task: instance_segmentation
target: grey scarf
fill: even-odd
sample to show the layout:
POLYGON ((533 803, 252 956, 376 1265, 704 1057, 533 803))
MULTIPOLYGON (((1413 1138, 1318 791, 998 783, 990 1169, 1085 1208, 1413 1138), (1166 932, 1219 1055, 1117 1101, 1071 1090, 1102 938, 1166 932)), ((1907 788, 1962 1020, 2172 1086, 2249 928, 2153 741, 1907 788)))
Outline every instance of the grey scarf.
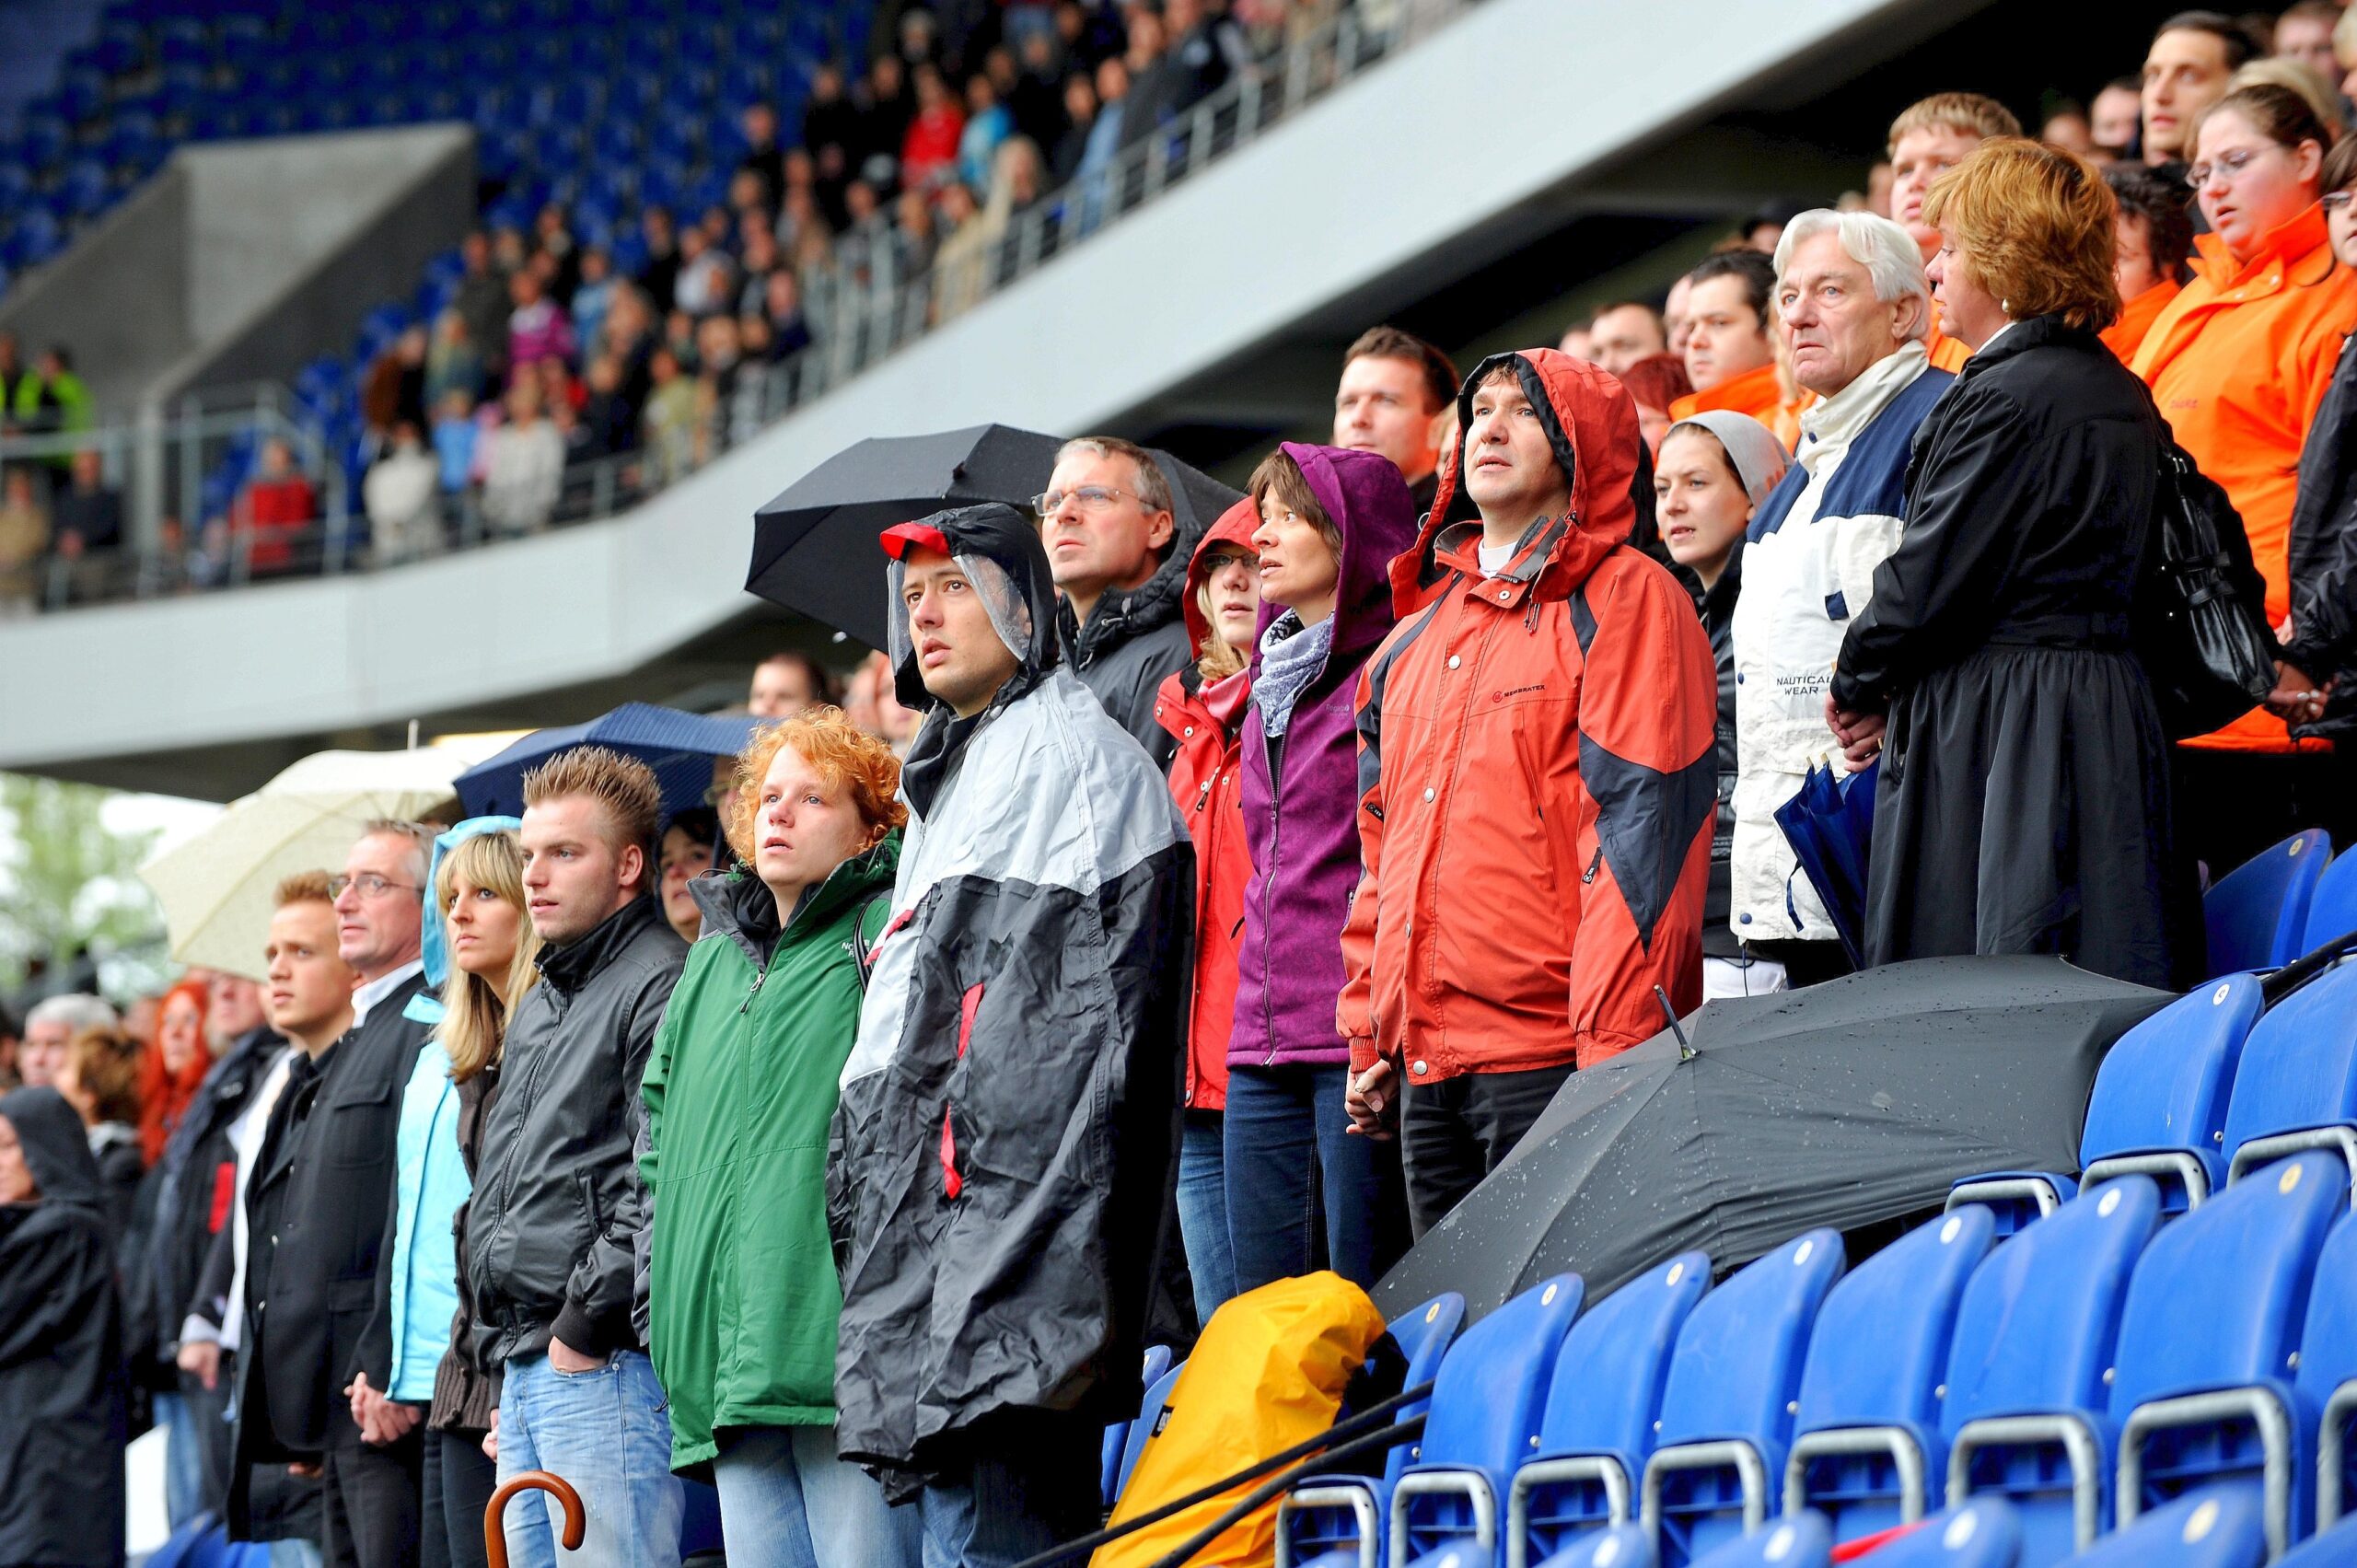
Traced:
POLYGON ((1336 616, 1330 613, 1316 626, 1305 630, 1296 612, 1288 610, 1267 628, 1260 640, 1260 668, 1253 681, 1252 700, 1260 711, 1264 734, 1272 738, 1283 736, 1299 695, 1322 668, 1332 643, 1336 616))

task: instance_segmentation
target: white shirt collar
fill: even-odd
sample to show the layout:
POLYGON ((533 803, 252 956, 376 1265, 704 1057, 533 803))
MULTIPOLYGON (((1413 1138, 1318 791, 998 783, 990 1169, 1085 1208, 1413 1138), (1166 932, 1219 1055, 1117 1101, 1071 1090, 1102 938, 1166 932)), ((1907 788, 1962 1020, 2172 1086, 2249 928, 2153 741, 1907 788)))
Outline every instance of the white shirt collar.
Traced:
POLYGON ((1928 354, 1920 342, 1910 342, 1867 367, 1850 385, 1804 412, 1800 417, 1803 436, 1796 457, 1803 466, 1814 471, 1813 459, 1821 458, 1830 444, 1843 447, 1923 370, 1928 354))
POLYGON ((1973 351, 1975 355, 1984 354, 2018 322, 2008 319, 1977 349, 1973 351))
POLYGON ((355 989, 353 999, 354 1014, 352 1028, 358 1028, 364 1025, 374 1006, 423 970, 421 957, 355 989))

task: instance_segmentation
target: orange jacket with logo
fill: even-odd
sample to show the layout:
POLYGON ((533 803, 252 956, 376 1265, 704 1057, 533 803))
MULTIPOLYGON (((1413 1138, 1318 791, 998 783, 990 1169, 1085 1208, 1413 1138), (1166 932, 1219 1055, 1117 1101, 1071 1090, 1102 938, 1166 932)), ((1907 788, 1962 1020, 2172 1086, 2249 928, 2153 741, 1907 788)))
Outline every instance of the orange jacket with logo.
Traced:
POLYGON ((1477 557, 1481 527, 1463 495, 1463 452, 1449 460, 1416 548, 1391 565, 1399 623, 1362 672, 1359 692, 1362 878, 1343 936, 1346 979, 1337 1015, 1356 1071, 1387 1056, 1411 1085, 1465 1074, 1596 1063, 1659 1032, 1666 1022, 1656 985, 1681 1015, 1700 1005, 1702 911, 1715 804, 1715 661, 1690 598, 1666 569, 1626 542, 1653 494, 1632 401, 1614 377, 1551 350, 1528 350, 1489 362, 1463 383, 1459 428, 1469 425, 1473 390, 1492 364, 1512 363, 1573 480, 1571 515, 1537 522, 1500 576, 1484 576, 1477 557))
MULTIPOLYGON (((2158 316, 2131 365, 2151 389, 2177 439, 2206 474, 2224 488, 2244 521, 2255 563, 2267 583, 2267 616, 2279 628, 2290 613, 2288 548, 2298 459, 2316 410, 2329 384, 2345 333, 2357 324, 2357 275, 2335 262, 2320 205, 2313 205, 2264 238, 2256 255, 2237 267, 2214 234, 2197 238, 2196 276, 2158 316)), ((2284 751, 2293 749, 2283 721, 2259 709, 2219 731, 2185 744, 2220 749, 2284 751)))
POLYGON ((1778 368, 1772 362, 1733 377, 1707 390, 1690 393, 1673 401, 1668 411, 1673 424, 1702 412, 1727 410, 1752 416, 1776 435, 1789 452, 1796 447, 1799 431, 1797 414, 1801 402, 1797 400, 1787 403, 1778 368))

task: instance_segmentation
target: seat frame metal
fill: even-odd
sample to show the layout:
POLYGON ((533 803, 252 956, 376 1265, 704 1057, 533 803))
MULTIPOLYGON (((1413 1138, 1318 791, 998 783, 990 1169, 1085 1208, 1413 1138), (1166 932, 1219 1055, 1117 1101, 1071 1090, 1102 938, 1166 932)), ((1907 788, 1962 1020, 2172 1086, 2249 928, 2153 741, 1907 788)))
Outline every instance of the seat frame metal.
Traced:
POLYGON ((2285 1553, 2291 1541, 2293 1481, 2295 1458, 2293 1419, 2275 1392, 2253 1387, 2151 1400, 2135 1407, 2121 1430, 2118 1459, 2115 1508, 2119 1528, 2127 1528, 2142 1512, 2142 1443, 2153 1434, 2177 1428, 2238 1417, 2252 1419, 2258 1429, 2263 1450, 2262 1477, 2263 1520, 2270 1562, 2285 1553))
POLYGON ((1946 1501, 1950 1507, 1963 1504, 1971 1494, 1968 1482, 1970 1460, 1982 1448, 2003 1444, 2060 1443, 2069 1459, 2073 1477, 2074 1552, 2092 1546, 2100 1529, 2103 1467, 2100 1444, 2086 1422, 2074 1414, 1985 1417, 1967 1423, 1953 1439, 1950 1449, 1946 1501))
POLYGON ((1607 1528, 1628 1523, 1631 1517, 1631 1488, 1625 1468, 1608 1454, 1535 1459, 1520 1467, 1513 1476, 1509 1493, 1506 1551, 1506 1568, 1530 1568, 1527 1539, 1530 1493, 1541 1485, 1562 1481, 1600 1481, 1606 1493, 1608 1511, 1607 1528))
POLYGON ((1887 1455, 1897 1467, 1900 1492, 1899 1524, 1911 1524, 1925 1516, 1928 1493, 1925 1457, 1914 1435, 1901 1427, 1885 1425, 1819 1430, 1796 1437, 1785 1468, 1782 1510, 1786 1516, 1797 1515, 1808 1505, 1805 1477, 1808 1461, 1818 1457, 1887 1455))
POLYGON ((1358 1568, 1379 1568, 1378 1547, 1381 1522, 1369 1487, 1337 1484, 1299 1488, 1286 1494, 1278 1504, 1275 1538, 1275 1568, 1294 1568, 1289 1537, 1284 1528, 1284 1516, 1299 1507, 1349 1507, 1359 1527, 1358 1568))
POLYGON ((1388 1539, 1389 1568, 1406 1568, 1409 1561, 1409 1532, 1406 1520, 1408 1502, 1417 1496, 1458 1495, 1471 1500, 1475 1519, 1475 1545, 1487 1560, 1494 1560, 1498 1538, 1499 1512, 1495 1493, 1487 1476, 1475 1469, 1411 1471, 1402 1475, 1394 1485, 1391 1500, 1388 1539))
POLYGON ((1678 1472, 1733 1467, 1738 1474, 1744 1495, 1743 1527, 1746 1534, 1758 1530, 1766 1522, 1771 1481, 1764 1460, 1752 1443, 1731 1439, 1682 1444, 1656 1451, 1646 1462, 1641 1483, 1640 1525, 1658 1541, 1662 1519, 1661 1496, 1665 1476, 1678 1472))

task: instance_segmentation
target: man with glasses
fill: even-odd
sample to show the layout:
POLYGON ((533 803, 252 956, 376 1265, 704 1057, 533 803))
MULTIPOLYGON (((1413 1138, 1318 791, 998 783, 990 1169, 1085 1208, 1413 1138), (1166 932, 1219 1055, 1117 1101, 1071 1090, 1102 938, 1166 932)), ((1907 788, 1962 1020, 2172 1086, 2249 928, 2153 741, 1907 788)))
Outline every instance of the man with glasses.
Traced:
POLYGON ((250 1240, 249 1300, 269 1304, 246 1355, 261 1363, 261 1409, 242 1411, 244 1422, 266 1417, 279 1448, 318 1455, 322 1497, 321 1551, 330 1568, 409 1568, 418 1561, 423 1410, 381 1399, 389 1375, 364 1344, 377 1299, 377 1270, 394 1189, 400 1096, 429 1033, 404 1010, 424 988, 419 950, 431 827, 383 819, 369 824, 349 853, 343 872, 329 880, 338 955, 354 974, 351 1025, 316 1057, 300 1063, 275 1111, 256 1191, 268 1194, 270 1223, 250 1240))
POLYGON ((1062 656, 1115 721, 1141 742, 1167 773, 1177 744, 1155 718, 1155 696, 1163 681, 1194 658, 1183 618, 1186 569, 1197 538, 1180 536, 1169 481, 1144 448, 1113 436, 1084 436, 1063 444, 1046 493, 1033 499, 1054 586, 1059 592, 1058 639, 1062 656))

